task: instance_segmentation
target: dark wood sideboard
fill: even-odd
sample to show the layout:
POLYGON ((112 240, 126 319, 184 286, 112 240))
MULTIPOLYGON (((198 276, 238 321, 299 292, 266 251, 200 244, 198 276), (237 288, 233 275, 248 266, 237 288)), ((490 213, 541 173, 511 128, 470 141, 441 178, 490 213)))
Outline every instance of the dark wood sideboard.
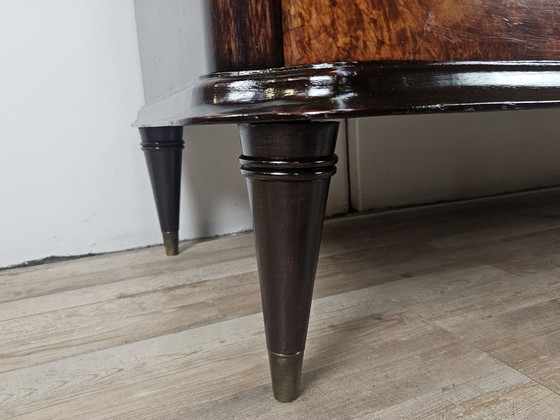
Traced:
POLYGON ((190 124, 238 123, 242 146, 241 171, 247 180, 252 211, 267 343, 274 394, 279 401, 293 401, 298 395, 307 329, 327 195, 337 159, 334 153, 338 122, 327 121, 337 118, 400 114, 536 108, 560 106, 560 60, 560 11, 560 2, 554 0, 208 0, 207 24, 211 37, 211 73, 141 108, 135 125, 139 127, 153 188, 166 250, 169 256, 178 253, 179 205, 183 126, 190 124))

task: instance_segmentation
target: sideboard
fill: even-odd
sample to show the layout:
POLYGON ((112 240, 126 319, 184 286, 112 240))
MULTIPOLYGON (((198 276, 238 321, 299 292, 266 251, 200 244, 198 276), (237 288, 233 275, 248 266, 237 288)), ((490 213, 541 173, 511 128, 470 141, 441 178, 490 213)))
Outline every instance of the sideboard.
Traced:
POLYGON ((135 125, 139 128, 150 175, 167 255, 178 253, 179 201, 184 125, 237 123, 241 139, 241 172, 246 178, 252 210, 263 310, 274 396, 281 402, 293 401, 299 396, 303 357, 329 181, 336 171, 337 158, 334 152, 338 126, 334 119, 382 115, 527 109, 560 105, 560 60, 560 4, 555 0, 319 0, 208 0, 206 24, 212 40, 208 52, 212 65, 210 73, 142 107, 135 125))

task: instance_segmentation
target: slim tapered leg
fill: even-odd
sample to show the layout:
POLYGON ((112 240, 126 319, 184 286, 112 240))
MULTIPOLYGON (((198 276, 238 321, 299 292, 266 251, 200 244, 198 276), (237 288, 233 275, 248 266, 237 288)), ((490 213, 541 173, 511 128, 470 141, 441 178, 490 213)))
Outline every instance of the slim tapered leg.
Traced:
POLYGON ((338 127, 336 122, 293 122, 289 123, 268 123, 239 125, 243 153, 241 157, 242 171, 247 180, 253 218, 263 311, 274 395, 280 402, 294 401, 298 396, 303 357, 324 216, 330 178, 335 172, 336 156, 334 152, 338 127))
POLYGON ((181 174, 182 154, 184 146, 182 127, 166 126, 164 127, 157 127, 139 128, 142 140, 141 146, 144 151, 155 200, 165 248, 167 255, 178 255, 178 240, 181 174))

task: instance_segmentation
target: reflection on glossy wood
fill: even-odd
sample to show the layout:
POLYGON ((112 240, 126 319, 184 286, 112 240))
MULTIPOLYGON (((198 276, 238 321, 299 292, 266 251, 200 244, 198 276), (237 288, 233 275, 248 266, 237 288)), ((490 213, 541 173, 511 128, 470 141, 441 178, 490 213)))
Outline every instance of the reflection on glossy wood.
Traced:
POLYGON ((552 60, 560 57, 560 3, 556 0, 496 0, 492 1, 476 0, 463 1, 449 0, 282 0, 285 58, 287 66, 338 61, 387 60, 434 60, 438 61, 467 60, 552 60))
POLYGON ((280 0, 210 0, 210 24, 213 42, 210 55, 214 62, 211 71, 223 71, 257 69, 282 66, 284 64, 282 46, 281 7, 280 0))
POLYGON ((394 114, 429 113, 505 109, 521 109, 560 106, 560 62, 485 62, 439 63, 416 61, 375 61, 358 63, 342 63, 240 72, 223 73, 203 78, 196 84, 141 109, 135 126, 180 125, 199 123, 257 122, 338 118, 394 114))

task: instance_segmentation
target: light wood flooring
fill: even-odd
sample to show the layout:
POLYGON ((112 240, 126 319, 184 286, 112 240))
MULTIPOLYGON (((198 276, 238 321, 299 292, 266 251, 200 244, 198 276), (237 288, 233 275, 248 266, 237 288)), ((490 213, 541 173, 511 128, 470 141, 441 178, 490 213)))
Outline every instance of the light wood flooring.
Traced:
POLYGON ((271 397, 252 237, 250 233, 182 244, 180 256, 165 257, 160 247, 131 251, 0 272, 0 419, 532 419, 560 419, 560 192, 550 192, 375 215, 363 215, 333 219, 326 222, 304 367, 304 393, 295 403, 281 404, 271 397))

